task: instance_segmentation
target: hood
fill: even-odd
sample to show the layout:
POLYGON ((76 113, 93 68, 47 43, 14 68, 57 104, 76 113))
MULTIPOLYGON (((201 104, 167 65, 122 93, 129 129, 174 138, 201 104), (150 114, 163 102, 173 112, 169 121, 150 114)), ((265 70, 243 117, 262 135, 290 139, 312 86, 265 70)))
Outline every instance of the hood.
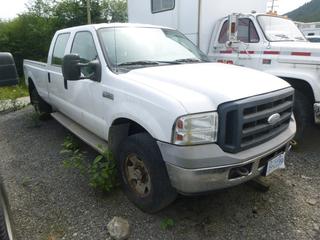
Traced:
POLYGON ((218 63, 198 63, 196 64, 185 64, 143 68, 130 71, 130 72, 123 74, 129 80, 151 87, 175 99, 181 103, 188 113, 192 113, 210 111, 216 110, 218 106, 223 103, 254 96, 267 93, 285 88, 290 86, 284 81, 271 75, 254 70, 246 68, 218 63))
POLYGON ((320 62, 320 43, 304 42, 275 42, 271 43, 271 49, 275 51, 280 51, 280 54, 278 58, 278 61, 283 63, 304 64, 318 65, 320 62))
POLYGON ((320 43, 304 42, 272 42, 271 44, 273 48, 279 48, 279 49, 284 51, 289 50, 301 52, 307 51, 316 52, 320 52, 320 43))

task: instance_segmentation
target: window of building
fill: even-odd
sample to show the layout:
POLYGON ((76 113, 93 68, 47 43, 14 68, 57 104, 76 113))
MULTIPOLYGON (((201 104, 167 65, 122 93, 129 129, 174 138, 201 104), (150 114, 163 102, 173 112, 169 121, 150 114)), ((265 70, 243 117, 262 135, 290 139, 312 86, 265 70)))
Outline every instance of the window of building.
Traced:
POLYGON ((157 13, 165 11, 168 11, 174 9, 175 5, 175 0, 151 0, 151 9, 152 13, 157 13))

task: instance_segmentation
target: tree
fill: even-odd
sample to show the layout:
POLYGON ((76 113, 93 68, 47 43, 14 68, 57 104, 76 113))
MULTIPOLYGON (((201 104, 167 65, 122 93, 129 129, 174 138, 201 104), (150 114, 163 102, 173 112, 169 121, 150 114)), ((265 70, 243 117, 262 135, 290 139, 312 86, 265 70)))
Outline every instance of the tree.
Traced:
POLYGON ((127 1, 125 0, 103 0, 101 4, 101 11, 102 15, 101 15, 103 23, 104 22, 127 22, 128 18, 127 13, 127 1))
MULTIPOLYGON (((51 40, 55 32, 60 29, 70 27, 86 24, 87 22, 86 0, 34 0, 27 5, 27 12, 20 15, 14 19, 9 21, 0 21, 0 51, 7 51, 12 53, 15 58, 20 76, 23 74, 23 66, 22 68, 23 59, 31 59, 41 61, 46 61, 47 56, 51 40)), ((91 15, 93 23, 110 22, 123 22, 127 21, 127 4, 126 0, 91 0, 91 15)))

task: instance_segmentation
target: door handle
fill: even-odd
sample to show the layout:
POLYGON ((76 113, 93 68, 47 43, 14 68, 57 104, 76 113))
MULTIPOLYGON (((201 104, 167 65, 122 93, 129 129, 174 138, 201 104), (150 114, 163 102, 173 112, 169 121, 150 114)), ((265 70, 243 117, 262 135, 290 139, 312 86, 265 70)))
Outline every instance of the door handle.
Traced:
POLYGON ((103 96, 105 98, 107 98, 113 100, 114 100, 114 95, 113 94, 109 92, 103 91, 102 97, 103 96))
POLYGON ((51 77, 49 71, 48 74, 48 82, 51 83, 51 77))

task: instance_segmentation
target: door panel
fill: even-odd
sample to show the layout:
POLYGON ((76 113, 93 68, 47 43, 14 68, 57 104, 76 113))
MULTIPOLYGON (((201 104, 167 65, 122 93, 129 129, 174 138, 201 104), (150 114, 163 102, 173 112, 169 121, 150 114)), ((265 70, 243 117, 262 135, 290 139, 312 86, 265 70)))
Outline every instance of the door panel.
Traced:
MULTIPOLYGON (((89 79, 94 73, 94 69, 91 67, 82 67, 81 70, 82 77, 87 79, 76 81, 68 81, 68 85, 67 96, 72 109, 71 111, 77 113, 76 115, 80 115, 78 119, 73 119, 75 120, 86 128, 100 137, 105 138, 105 131, 102 129, 106 129, 106 125, 104 120, 98 110, 97 104, 99 104, 99 99, 102 99, 101 83, 89 79)), ((98 54, 95 43, 93 37, 94 33, 87 31, 80 31, 75 34, 71 49, 71 52, 79 55, 82 63, 88 63, 93 60, 99 60, 98 54)))
POLYGON ((211 55, 215 61, 231 64, 259 69, 261 68, 261 57, 262 53, 261 50, 262 42, 260 37, 253 22, 250 18, 240 18, 238 26, 238 39, 241 40, 237 43, 233 43, 231 47, 227 46, 228 36, 228 30, 229 24, 227 19, 221 25, 218 39, 213 51, 211 55))

